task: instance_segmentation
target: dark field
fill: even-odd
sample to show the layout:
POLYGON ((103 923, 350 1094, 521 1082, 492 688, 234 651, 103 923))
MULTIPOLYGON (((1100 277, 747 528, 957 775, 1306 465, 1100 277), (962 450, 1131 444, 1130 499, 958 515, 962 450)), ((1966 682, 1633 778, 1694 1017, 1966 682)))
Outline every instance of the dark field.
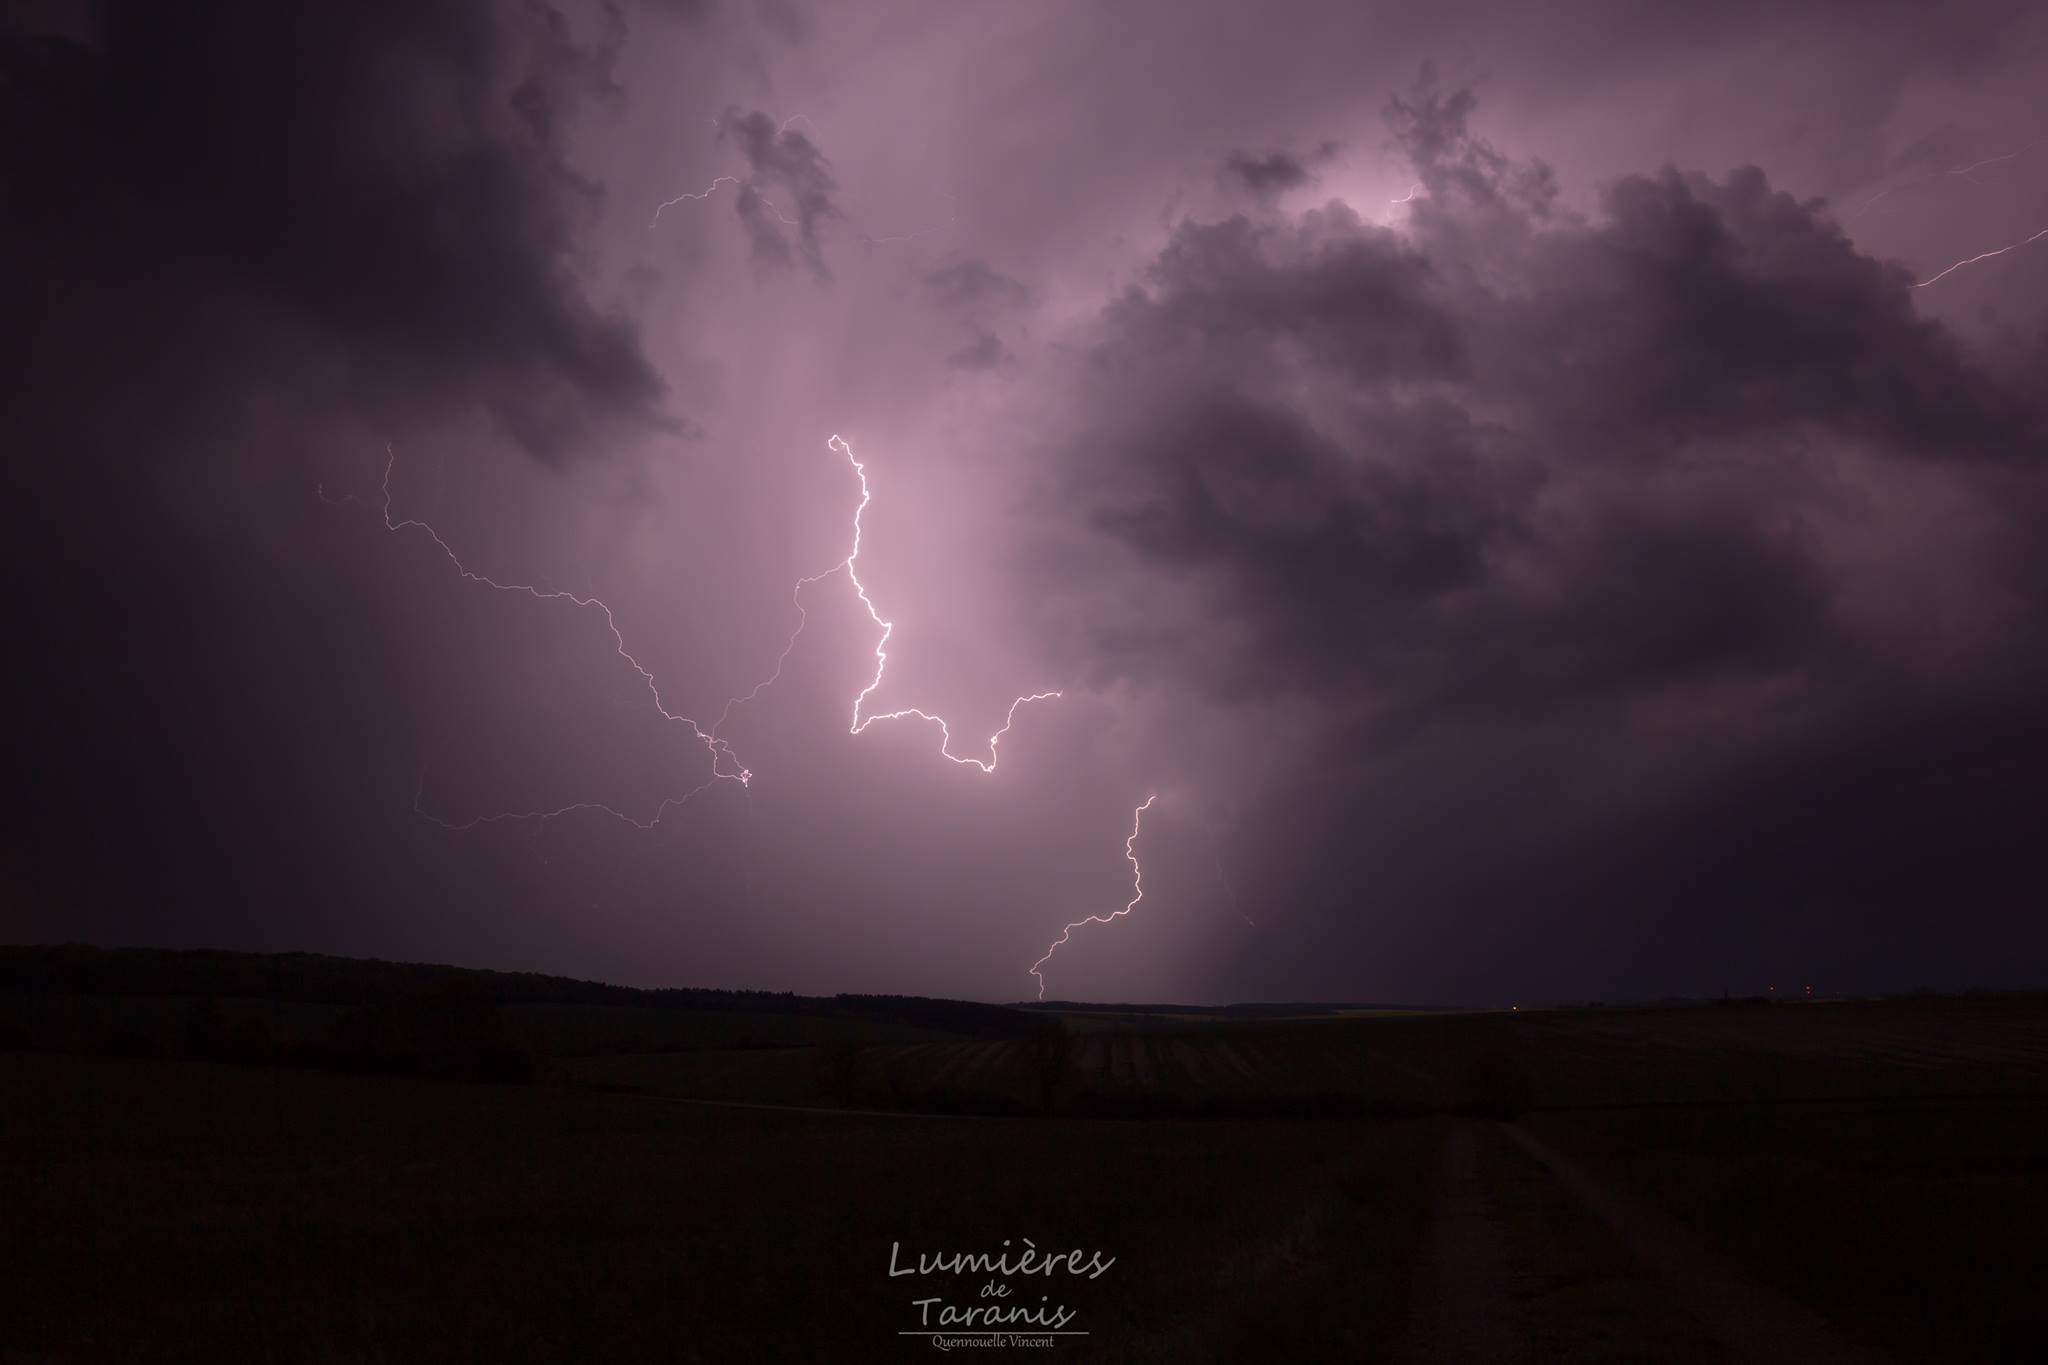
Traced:
POLYGON ((1107 1360, 1243 1359, 1306 1332, 1355 1358, 1369 1352, 1399 1314, 1403 1257, 1422 1209, 1414 1180, 1433 1138, 1425 1125, 987 1123, 857 1119, 698 1107, 556 1086, 488 1086, 182 1064, 10 1057, 0 1064, 11 1180, 0 1311, 11 1359, 806 1361, 926 1354, 911 1299, 936 1294, 971 1305, 980 1280, 889 1280, 889 1250, 987 1249, 1021 1235, 1116 1256, 1107 1275, 1052 1288, 1096 1337, 1066 1339, 1064 1349, 1107 1360))
POLYGON ((6 949, 0 1100, 0 1361, 820 1360, 922 1358, 934 1351, 914 1301, 1068 1307, 1067 1358, 1131 1361, 1510 1359, 1691 1362, 1770 1358, 1673 1266, 1702 1255, 1767 1317, 1816 1333, 1844 1358, 1963 1361, 2036 1359, 2048 1321, 2033 1291, 2048 1254, 2048 1010, 2039 998, 1999 997, 1499 1013, 1335 1013, 1289 1018, 1095 1009, 1083 1017, 940 1002, 643 993, 376 964, 228 959, 247 995, 220 991, 219 962, 53 959, 6 949), (891 1253, 1002 1253, 1004 1239, 1117 1258, 1101 1277, 889 1273, 891 1253), (1584 1180, 1653 1221, 1621 1224, 1584 1180))

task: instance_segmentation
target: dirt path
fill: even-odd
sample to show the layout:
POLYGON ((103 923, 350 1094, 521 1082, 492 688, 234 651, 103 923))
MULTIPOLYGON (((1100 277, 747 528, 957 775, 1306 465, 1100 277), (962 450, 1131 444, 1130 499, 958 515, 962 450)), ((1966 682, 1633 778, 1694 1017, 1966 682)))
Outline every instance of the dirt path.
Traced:
POLYGON ((1884 1358, 1849 1340, 1836 1326, 1772 1286, 1759 1282, 1704 1244, 1696 1234, 1669 1215, 1616 1188, 1512 1123, 1505 1130, 1525 1151, 1544 1164, 1559 1183, 1602 1219, 1637 1257, 1667 1281, 1694 1316, 1746 1360, 1767 1365, 1882 1365, 1884 1358))
POLYGON ((1487 1199, 1479 1177, 1475 1133, 1470 1123, 1459 1123, 1445 1143, 1417 1267, 1408 1330, 1394 1358, 1404 1365, 1517 1365, 1532 1358, 1515 1307, 1508 1232, 1487 1199))

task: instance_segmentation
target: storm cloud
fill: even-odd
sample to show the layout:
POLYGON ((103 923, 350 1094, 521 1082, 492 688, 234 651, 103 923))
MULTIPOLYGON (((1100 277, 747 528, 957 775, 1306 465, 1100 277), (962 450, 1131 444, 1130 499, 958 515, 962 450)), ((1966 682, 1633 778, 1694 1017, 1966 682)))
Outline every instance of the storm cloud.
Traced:
MULTIPOLYGON (((427 4, 392 22, 345 7, 210 6, 203 19, 148 4, 103 7, 95 48, 23 35, 7 44, 17 136, 10 139, 12 289, 36 318, 77 316, 76 278, 90 294, 201 289, 273 318, 304 338, 304 363, 346 371, 350 403, 386 421, 474 406, 489 412, 530 455, 559 462, 620 425, 672 425, 661 378, 640 347, 633 322, 593 299, 575 273, 573 242, 601 206, 602 188, 573 171, 561 152, 567 129, 588 104, 617 98, 609 67, 625 31, 616 15, 583 43, 545 6, 427 4), (72 263, 53 280, 52 261, 72 263)), ((146 328, 177 304, 131 310, 146 328)), ((254 358, 260 373, 285 359, 254 358)))
POLYGON ((678 984, 1017 997, 1060 926, 1129 899, 1123 841, 1146 798, 1144 912, 1077 932, 1052 966, 1049 992, 1083 998, 1529 1000, 1714 992, 1809 976, 1824 990, 2037 982, 2048 961, 2033 840, 2048 807, 2048 428, 2045 246, 1938 272, 2040 230, 2039 18, 2021 4, 1726 6, 992 6, 505 3, 177 7, 111 2, 5 10, 0 431, 18 527, 5 548, 18 676, 10 937, 345 951, 678 984), (1015 696, 1059 690, 1015 714, 994 775, 939 755, 986 754, 1015 696), (716 781, 692 724, 715 727, 752 778, 716 781), (865 713, 922 712, 851 733, 849 711, 885 663, 865 713))
MULTIPOLYGON (((1547 167, 1506 157, 1476 132, 1474 98, 1425 84, 1387 112, 1421 187, 1400 223, 1374 224, 1340 202, 1179 223, 1134 287, 1107 307, 1076 377, 1042 504, 1057 511, 1026 572, 1059 590, 1033 610, 1049 640, 1100 685, 1201 694, 1240 724, 1274 706, 1306 707, 1323 739, 1317 757, 1263 774, 1264 846, 1294 846, 1286 900, 1326 924, 1386 914, 1483 921, 1527 952, 1563 932, 1609 959, 1614 915, 1738 914, 1732 902, 1910 857, 1917 874, 1892 880, 1859 870, 1860 913, 1891 925, 1941 896, 1928 869, 1983 856, 1984 814, 1949 820, 1893 789, 1877 794, 1828 777, 1857 754, 1942 767, 1954 752, 2039 751, 2025 695, 2048 661, 2039 631, 1982 623, 1985 603, 2041 603, 2040 561, 2048 432, 2039 386, 1977 361, 1953 331, 1916 313, 1908 271, 1859 253, 1823 201, 1795 199, 1750 166, 1716 177, 1668 168, 1611 181, 1589 217, 1561 209, 1547 167), (1683 820, 1693 839, 1757 880, 1714 912, 1665 883, 1683 820), (1825 803, 1828 835, 1811 847, 1774 831, 1808 800, 1825 803), (1499 791, 1518 792, 1528 841, 1483 815, 1499 791), (1903 598, 1899 563, 1942 563, 1903 598), (1477 836, 1490 872, 1479 887, 1462 846, 1477 836), (1902 852, 1895 826, 1918 821, 1913 853, 1902 852), (1767 873, 1750 860, 1776 841, 1767 873)), ((2011 839, 2043 793, 2030 757, 1999 769, 2011 807, 1992 826, 2011 839)), ((1201 741, 1182 728, 1160 740, 1181 764, 1201 741)), ((2010 901, 1947 912, 2010 915, 2010 901)), ((2006 843, 2000 875, 2021 876, 2006 843)))
POLYGON ((819 237, 821 226, 843 215, 833 200, 837 186, 825 157, 804 132, 776 122, 760 110, 743 114, 734 108, 718 121, 721 136, 732 138, 745 157, 750 172, 738 196, 737 211, 746 228, 756 260, 779 265, 790 265, 799 254, 817 277, 829 278, 819 237), (787 194, 797 217, 789 219, 763 192, 762 187, 787 194), (794 245, 786 230, 795 229, 794 245))

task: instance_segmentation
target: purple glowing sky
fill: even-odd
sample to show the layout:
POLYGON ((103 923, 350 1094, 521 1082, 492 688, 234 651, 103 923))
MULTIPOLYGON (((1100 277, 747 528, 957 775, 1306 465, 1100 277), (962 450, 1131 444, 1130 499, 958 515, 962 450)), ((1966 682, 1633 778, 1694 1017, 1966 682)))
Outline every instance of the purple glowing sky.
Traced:
POLYGON ((2029 5, 1608 5, 429 3, 394 17, 245 0, 191 14, 145 3, 7 5, 5 62, 6 387, 22 805, 8 843, 10 937, 314 950, 544 970, 633 982, 1024 998, 1061 928, 1130 902, 1132 813, 1143 801, 1141 907, 1075 930, 1043 968, 1053 998, 1519 1000, 1753 990, 1790 977, 1841 989, 2039 981, 2048 960, 2034 832, 2048 811, 2048 538, 2048 236, 2048 28, 2029 5))

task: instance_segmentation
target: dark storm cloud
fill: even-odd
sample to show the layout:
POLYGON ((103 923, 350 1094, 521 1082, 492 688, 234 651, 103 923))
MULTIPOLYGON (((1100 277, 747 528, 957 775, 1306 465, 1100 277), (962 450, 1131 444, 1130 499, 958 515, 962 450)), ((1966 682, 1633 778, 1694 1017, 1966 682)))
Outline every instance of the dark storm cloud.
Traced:
POLYGON ((38 774, 36 801, 12 819, 3 857, 30 919, 14 933, 187 941, 310 941, 403 899, 376 860, 342 853, 404 837, 384 820, 384 736, 404 733, 424 647, 386 613, 335 543, 376 524, 360 505, 332 506, 314 496, 322 477, 356 479, 379 448, 454 430, 558 472, 679 424, 633 322, 597 301, 579 271, 604 190, 569 166, 565 145, 579 119, 617 99, 611 65, 625 34, 618 13, 599 4, 575 28, 542 3, 156 5, 115 1, 71 39, 11 26, 0 32, 0 301, 12 324, 0 341, 0 436, 11 503, 37 511, 4 546, 7 579, 38 586, 16 601, 11 629, 37 667, 19 680, 37 728, 13 736, 10 768, 38 774))
POLYGON ((1225 163, 1225 175, 1257 196, 1272 196, 1313 183, 1314 178, 1311 172, 1296 158, 1284 152, 1274 152, 1258 155, 1240 151, 1232 154, 1225 163))
POLYGON ((1504 383, 1553 408, 1552 416, 1637 455, 1653 440, 1671 447, 1695 440, 1785 428, 1827 428, 1899 452, 1938 458, 2026 459, 2039 451, 2039 411, 1967 360, 1954 333, 1914 314, 1905 271, 1857 254, 1819 202, 1801 203, 1771 188, 1761 170, 1745 167, 1721 181, 1673 172, 1621 180, 1604 196, 1604 221, 1587 231, 1554 234, 1539 242, 1535 297, 1501 307, 1490 339, 1532 361, 1504 383), (1582 317, 1572 304, 1599 289, 1609 294, 1597 318, 1582 317), (1601 380, 1567 384, 1573 372, 1601 380))
POLYGON ((1315 163, 1329 161, 1337 157, 1341 147, 1335 141, 1324 141, 1306 158, 1283 150, 1254 153, 1242 150, 1234 151, 1226 158, 1219 174, 1225 184, 1248 193, 1255 200, 1269 202, 1291 191, 1318 184, 1318 176, 1312 168, 1315 163))
MULTIPOLYGON (((352 6, 211 5, 202 9, 118 3, 104 7, 100 50, 54 49, 27 38, 9 41, 7 62, 16 75, 9 226, 16 260, 56 255, 110 289, 116 275, 137 288, 239 290, 256 309, 283 314, 348 374, 354 400, 373 421, 392 422, 481 406, 538 458, 565 460, 603 432, 663 425, 661 379, 642 352, 632 323, 591 303, 570 264, 571 245, 603 191, 567 167, 560 144, 581 103, 615 94, 608 69, 624 30, 612 11, 593 45, 578 45, 559 14, 542 5, 412 5, 396 18, 352 6)), ((16 281, 31 296, 49 286, 16 281)))
MULTIPOLYGON (((1624 981, 1640 971, 1714 988, 1773 939, 1809 950, 1850 940, 1856 915, 1906 936, 1948 867, 1975 856, 2015 876, 2015 820, 1953 805, 1931 787, 1871 796, 1846 772, 1881 753, 1905 773, 2041 740, 2021 700, 2048 668, 2041 541, 2048 441, 2039 386, 1916 314, 1907 272, 1857 253, 1824 205, 1782 194, 1754 167, 1715 178, 1668 169, 1612 182, 1588 219, 1562 209, 1548 170, 1503 156, 1472 132, 1473 99, 1425 87, 1389 111, 1422 188, 1399 226, 1375 226, 1343 206, 1179 224, 1136 288, 1103 311, 1048 492, 1063 527, 1029 566, 1048 594, 1036 613, 1076 668, 1166 694, 1194 692, 1239 717, 1284 704, 1317 716, 1326 740, 1307 761, 1270 772, 1244 840, 1274 900, 1299 918, 1293 965, 1378 954, 1425 974, 1440 969, 1445 936, 1484 935, 1506 960, 1551 960, 1561 979, 1624 981), (1925 842, 1910 875, 1830 877, 1860 839, 1899 839, 1909 827, 1925 842), (1938 582, 1901 590, 1898 561, 1941 563, 1938 582), (1816 800, 1828 802, 1825 837, 1797 837, 1816 800), (1688 964, 1628 935, 1696 944, 1688 964), (1598 941, 1566 968, 1558 937, 1598 941), (1660 884, 1676 867, 1695 880, 1681 896, 1660 884), (1076 508, 1093 531, 1093 549, 1070 532, 1076 508)), ((2038 771, 2001 767, 1992 786, 2013 810, 2043 807, 2038 771)), ((1957 911, 1990 938, 2015 933, 2003 900, 1957 911)), ((1177 732, 1161 763, 1185 763, 1189 736, 1177 732)))
MULTIPOLYGON (((777 225, 779 214, 753 184, 744 184, 736 197, 735 211, 746 231, 753 259, 758 263, 774 266, 786 267, 794 264, 794 252, 787 237, 777 225)), ((821 259, 812 258, 813 270, 822 276, 826 273, 821 259)))
POLYGON ((1797 498, 1803 450, 1820 440, 1922 461, 2038 467, 2044 451, 2040 403, 1972 364, 1951 332, 1914 315, 1903 271, 1857 254, 1819 204, 1793 201, 1749 168, 1719 180, 1672 171, 1620 180, 1590 223, 1558 214, 1542 167, 1513 165, 1469 132, 1470 96, 1427 94, 1393 111, 1423 187, 1408 233, 1370 225, 1337 205, 1280 224, 1243 218, 1181 225, 1135 291, 1111 306, 1093 363, 1103 440, 1089 442, 1067 483, 1100 531, 1165 571, 1201 576, 1216 610, 1259 644, 1229 687, 1345 688, 1421 653, 1460 661, 1429 667, 1433 695, 1468 696, 1477 685, 1442 673, 1463 666, 1485 675, 1486 689, 1527 698, 1732 668, 1766 672, 1830 647, 1825 573, 1780 513, 1797 498), (1668 482, 1693 466, 1706 471, 1686 489, 1668 482))
POLYGON ((839 187, 821 150, 803 133, 758 111, 744 114, 729 108, 719 122, 720 137, 732 137, 749 164, 749 178, 739 197, 737 211, 748 232, 756 261, 787 266, 799 253, 819 279, 831 276, 820 249, 819 231, 827 222, 844 216, 833 199, 839 187), (791 219, 772 197, 777 191, 786 197, 796 216, 791 219), (796 243, 793 248, 784 229, 795 229, 796 243))
POLYGON ((0 446, 20 526, 4 545, 20 690, 8 767, 24 775, 0 855, 22 936, 371 952, 677 982, 1011 995, 1060 923, 1123 904, 1129 807, 1149 792, 1145 905, 1055 964, 1090 996, 1503 999, 1757 986, 1759 962, 1813 961, 1820 986, 2015 981, 2048 972, 2032 833, 2048 815, 2048 499, 2040 466, 2047 345, 2020 252, 1921 292, 1889 253, 1932 268, 2006 238, 1950 168, 2026 144, 2033 5, 1996 0, 1931 17, 1909 1, 1661 6, 1055 4, 1022 23, 989 6, 654 3, 629 42, 607 3, 112 5, 74 41, 7 40, 0 105, 0 446), (430 821, 594 800, 643 816, 703 778, 704 753, 657 713, 596 613, 464 582, 422 531, 385 534, 374 500, 390 441, 396 515, 428 518, 478 571, 602 595, 673 708, 704 715, 788 662, 726 732, 762 781, 712 789, 646 833, 590 812, 448 833, 430 821), (873 619, 840 574, 790 590, 843 552, 860 485, 823 441, 841 430, 875 463, 863 570, 896 632, 885 698, 993 729, 1018 686, 1068 689, 1020 715, 995 780, 949 771, 917 725, 846 734, 848 700, 872 678, 873 619), (1929 220, 1891 239, 1835 231, 1896 163, 1929 220), (1369 126, 1385 92, 1431 54, 1485 84, 1486 100, 1425 86, 1369 126), (1204 908, 1214 854, 1257 923, 1204 908), (837 261, 833 219, 860 206, 870 249, 837 261), (2011 280, 2001 319, 1977 322, 1969 290, 2011 280), (651 236, 648 205, 717 186, 651 236), (682 460, 661 435, 697 415, 709 428, 682 460), (1041 536, 1011 567, 992 547, 1041 536))
POLYGON ((1119 442, 1118 457, 1095 465, 1082 489, 1095 526, 1153 563, 1176 572, 1199 572, 1211 586, 1218 610, 1236 618, 1258 644, 1221 683, 1230 689, 1315 688, 1349 677, 1369 657, 1388 649, 1408 616, 1481 583, 1495 545, 1519 531, 1515 514, 1527 488, 1475 451, 1461 414, 1445 411, 1401 415, 1404 433, 1425 456, 1404 467, 1361 461, 1280 402, 1219 393, 1189 396, 1185 405, 1119 442), (1343 622, 1375 623, 1371 634, 1344 628, 1343 622))
POLYGON ((1273 229, 1241 217, 1214 224, 1187 224, 1178 231, 1151 268, 1148 288, 1133 291, 1111 307, 1110 322, 1121 342, 1102 353, 1105 370, 1141 357, 1148 366, 1166 358, 1248 365, 1268 374, 1288 347, 1301 346, 1317 364, 1333 364, 1380 380, 1450 378, 1465 366, 1467 340, 1435 297, 1434 265, 1387 231, 1365 229, 1349 208, 1334 206, 1309 214, 1293 229, 1273 229))

